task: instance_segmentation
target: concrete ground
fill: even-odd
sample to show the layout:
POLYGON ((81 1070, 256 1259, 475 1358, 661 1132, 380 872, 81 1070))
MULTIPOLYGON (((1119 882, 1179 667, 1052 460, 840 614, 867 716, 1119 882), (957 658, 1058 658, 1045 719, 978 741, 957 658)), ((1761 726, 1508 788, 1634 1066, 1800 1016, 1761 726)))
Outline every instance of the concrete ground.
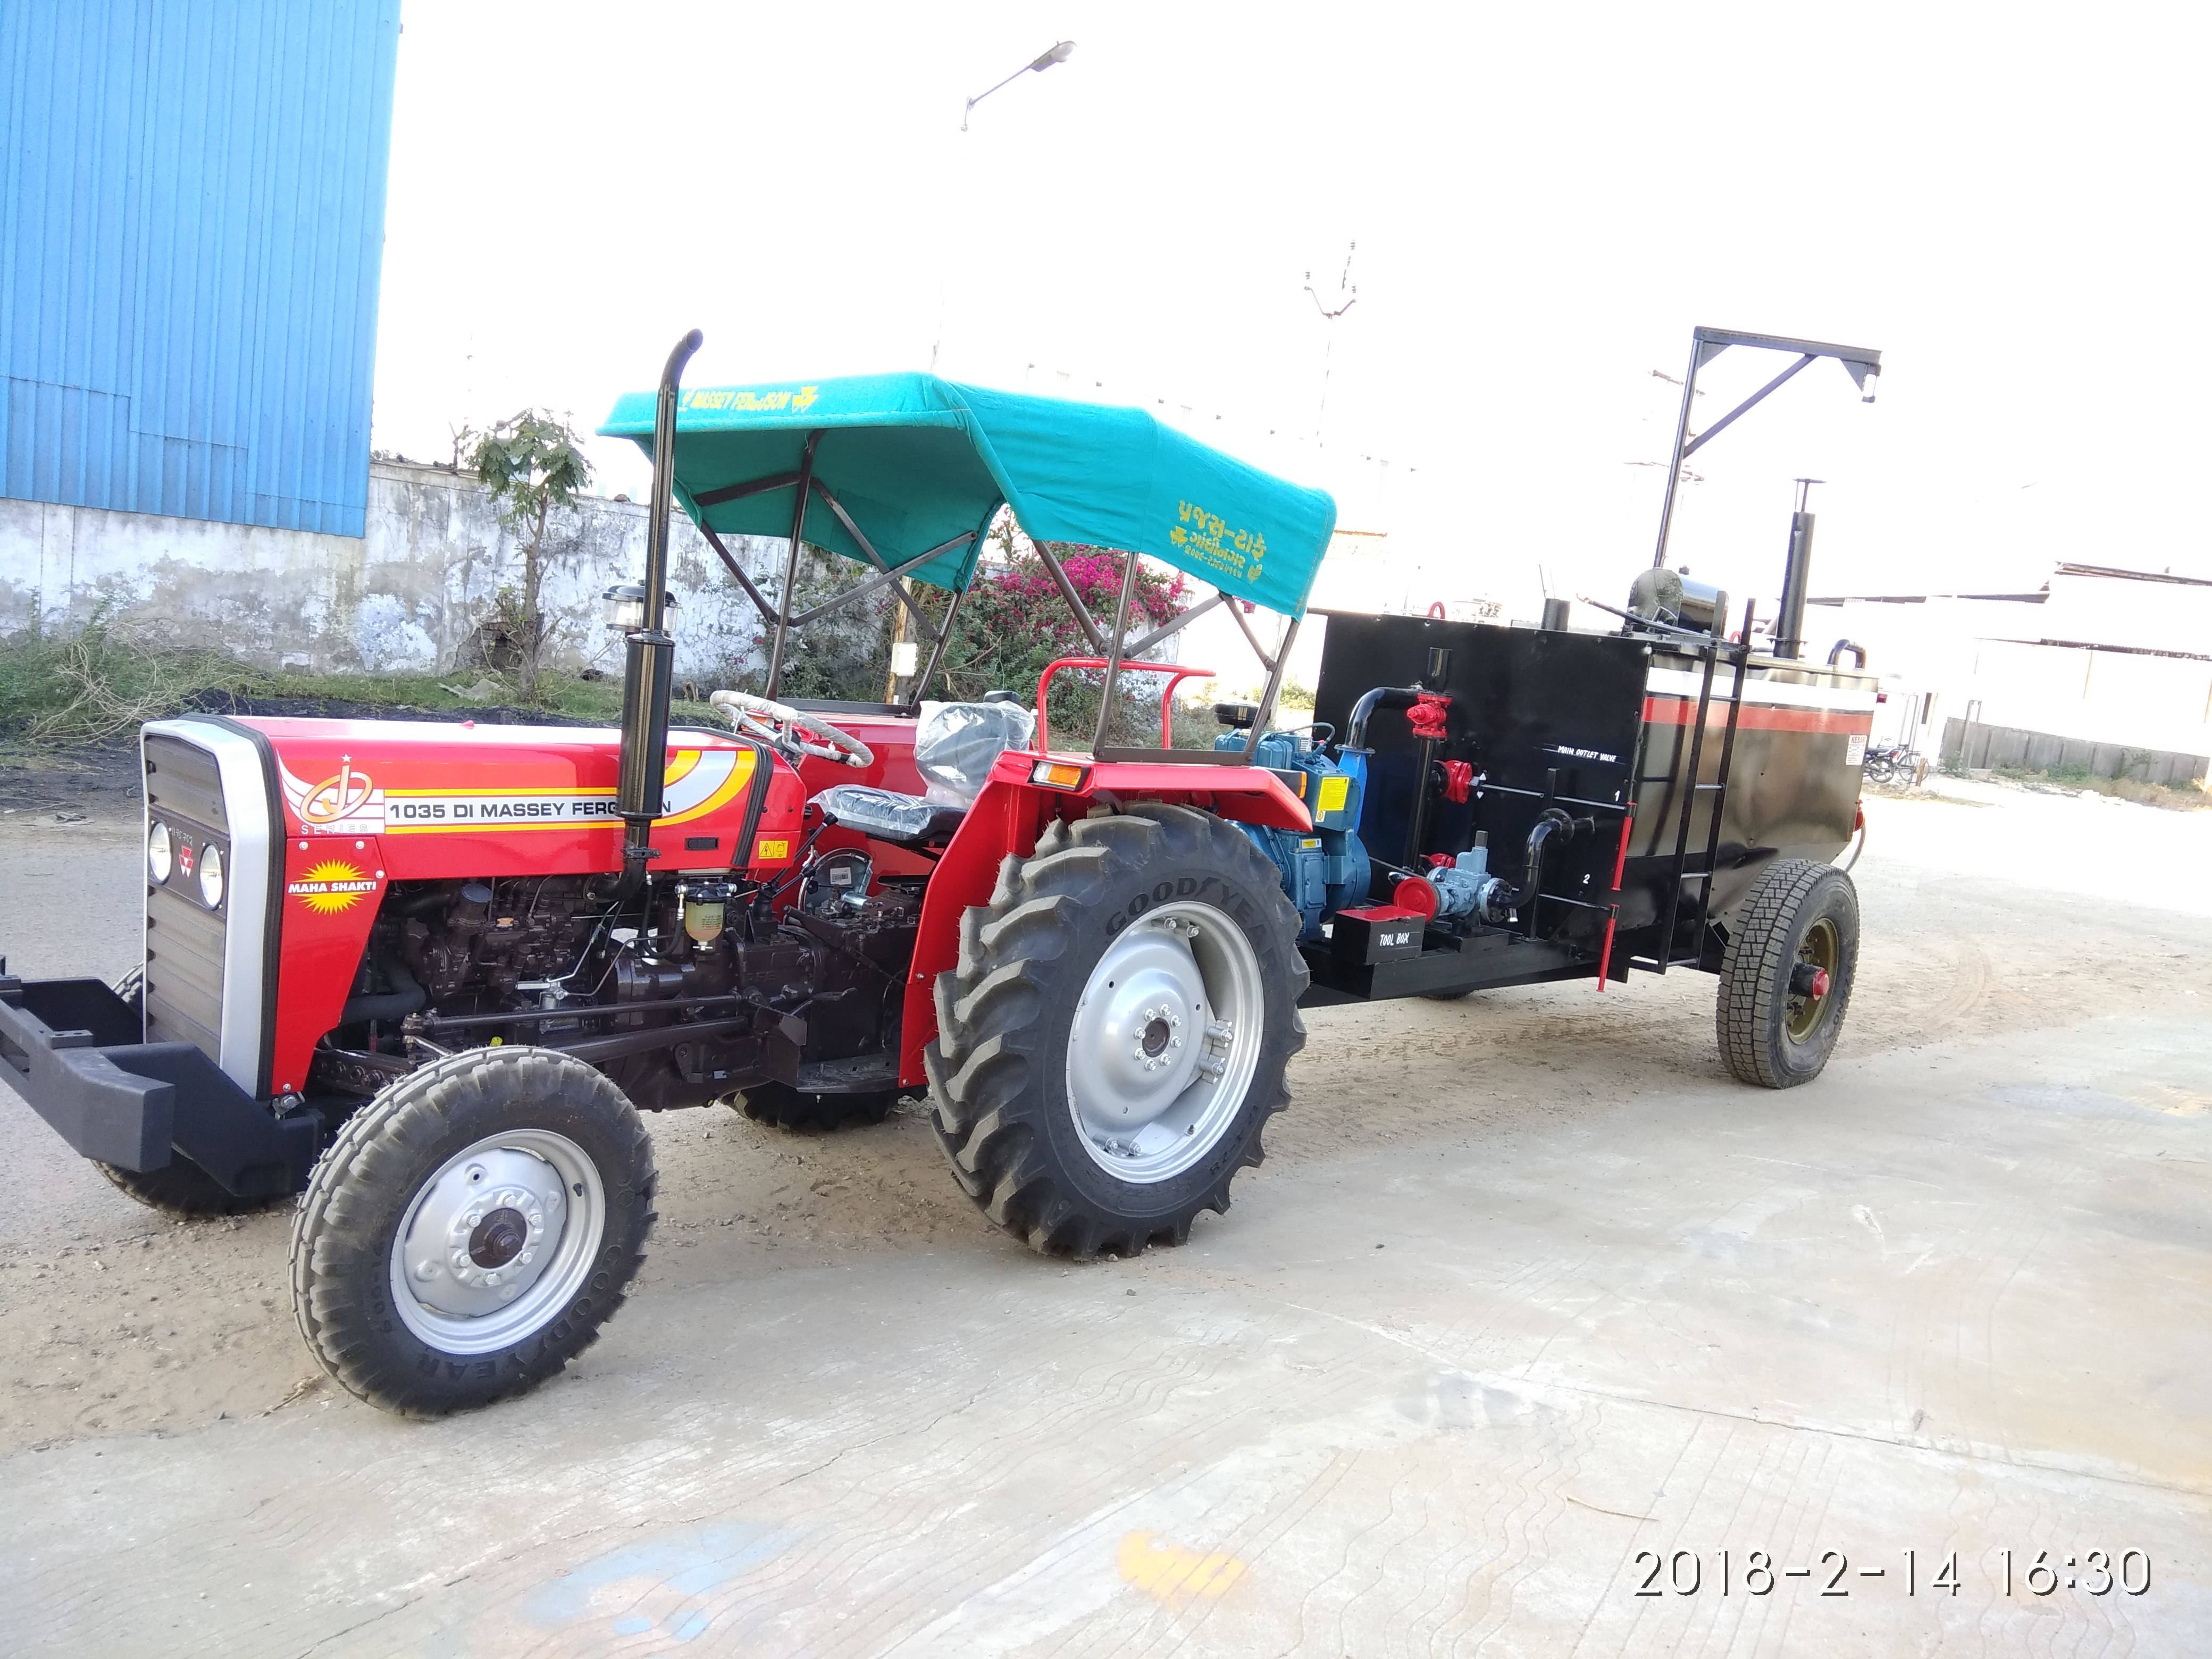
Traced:
MULTIPOLYGON (((659 1120, 663 1218, 640 1294, 568 1377, 516 1404, 429 1425, 385 1418, 317 1381, 285 1299, 285 1214, 174 1224, 134 1206, 0 1093, 0 1150, 15 1192, 0 1221, 0 1650, 104 1655, 1216 1654, 2181 1654, 2212 1652, 2212 816, 1962 787, 1960 799, 1870 800, 1862 982, 1835 1061, 1814 1085, 1775 1095, 1729 1082, 1712 1046, 1712 981, 1693 975, 1316 1014, 1268 1160, 1182 1250, 1073 1268, 1003 1241, 956 1194, 916 1117, 839 1138, 779 1136, 718 1109, 659 1120)), ((20 972, 118 971, 136 948, 136 827, 0 817, 0 940, 20 972)))

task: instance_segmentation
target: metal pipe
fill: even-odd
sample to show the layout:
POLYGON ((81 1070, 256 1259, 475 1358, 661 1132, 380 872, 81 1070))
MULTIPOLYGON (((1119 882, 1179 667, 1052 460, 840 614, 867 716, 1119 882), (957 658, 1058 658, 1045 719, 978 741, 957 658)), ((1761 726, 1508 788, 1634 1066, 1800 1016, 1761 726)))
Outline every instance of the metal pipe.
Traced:
POLYGON ((1672 519, 1682 463, 1698 370, 1702 359, 1704 342, 1693 332, 1692 347, 1683 384, 1683 392, 1662 504, 1662 510, 1652 568, 1664 567, 1672 519))
POLYGON ((1846 639, 1839 639, 1835 642, 1827 657, 1827 665, 1832 667, 1836 666, 1841 654, 1848 650, 1854 654, 1856 669, 1863 671, 1867 663, 1867 653, 1863 646, 1846 639))
POLYGON ((1594 828, 1594 819, 1577 820, 1557 807, 1545 809, 1530 830, 1526 844, 1523 878, 1520 886, 1495 892, 1485 901, 1486 920, 1497 920, 1505 913, 1527 908, 1540 891, 1544 848, 1553 835, 1565 833, 1570 839, 1585 827, 1594 828))
POLYGON ((1106 644, 1058 559, 1043 541, 1032 541, 1035 550, 1053 579, 1075 620, 1083 631, 1095 654, 1103 657, 1108 654, 1106 644))
POLYGON ((656 402, 653 475, 648 522, 642 626, 628 633, 616 812, 624 822, 623 869, 614 896, 619 902, 635 894, 645 881, 652 824, 663 809, 673 641, 664 628, 678 390, 684 369, 702 343, 702 334, 695 328, 677 343, 665 362, 656 402))
POLYGON ((777 600, 778 614, 763 695, 770 699, 776 697, 791 617, 792 600, 800 554, 805 519, 809 503, 816 451, 823 430, 817 428, 807 434, 801 465, 795 477, 795 501, 783 581, 777 600))
POLYGON ((1358 699, 1348 715, 1344 737, 1339 746, 1340 751, 1354 750, 1368 752, 1365 738, 1368 721, 1376 708, 1401 709, 1413 707, 1420 696, 1420 688, 1383 687, 1372 688, 1358 699))
POLYGON ((1293 617, 1289 623, 1270 667, 1270 671, 1249 734, 1239 752, 1239 763, 1252 763, 1257 743, 1275 708, 1302 619, 1293 617))
POLYGON ((1128 560, 1116 605, 1113 631, 1106 653, 1101 707, 1094 737, 1093 750, 1106 746, 1114 697, 1119 678, 1129 610, 1138 579, 1139 556, 1133 550, 1125 556, 1128 560))
POLYGON ((1793 516, 1774 635, 1773 655, 1778 659, 1796 660, 1802 653, 1804 609, 1808 594, 1815 515, 1806 510, 1811 484, 1820 481, 1800 478, 1799 505, 1793 516))

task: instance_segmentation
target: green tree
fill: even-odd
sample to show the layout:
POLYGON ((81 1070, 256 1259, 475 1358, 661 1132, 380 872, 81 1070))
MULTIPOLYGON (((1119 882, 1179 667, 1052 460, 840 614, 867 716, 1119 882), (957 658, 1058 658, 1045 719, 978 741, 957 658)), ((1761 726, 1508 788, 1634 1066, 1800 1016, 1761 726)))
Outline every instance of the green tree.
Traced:
POLYGON ((504 526, 523 542, 524 578, 515 611, 519 629, 520 699, 526 702, 536 700, 541 659, 549 632, 540 601, 547 552, 545 539, 549 518, 556 510, 573 510, 578 494, 591 483, 591 466, 578 445, 578 436, 564 420, 537 410, 526 410, 497 423, 477 438, 465 465, 489 493, 504 526))

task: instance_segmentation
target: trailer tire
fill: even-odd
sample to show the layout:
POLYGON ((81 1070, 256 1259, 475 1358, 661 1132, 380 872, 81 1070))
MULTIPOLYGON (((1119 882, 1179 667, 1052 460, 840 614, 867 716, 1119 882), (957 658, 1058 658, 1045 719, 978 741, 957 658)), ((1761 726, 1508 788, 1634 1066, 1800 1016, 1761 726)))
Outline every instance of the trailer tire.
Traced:
POLYGON ((1775 861, 1760 875, 1731 927, 1722 963, 1717 1011, 1718 1044, 1729 1071, 1741 1081, 1775 1089, 1798 1086, 1817 1077, 1828 1061, 1845 1015, 1855 977, 1860 917, 1853 884, 1845 872, 1828 865, 1793 859, 1775 861))
POLYGON ((433 1417, 520 1394, 561 1371, 622 1305, 653 1225, 656 1177, 649 1139, 632 1104, 606 1077, 578 1060, 543 1049, 514 1046, 471 1051, 439 1060, 394 1084, 355 1113, 317 1166, 295 1216, 289 1262, 295 1313, 311 1352, 332 1379, 365 1401, 404 1416, 433 1417))
POLYGON ((740 1093, 738 1103, 747 1118, 785 1129, 830 1131, 884 1123, 900 1097, 897 1090, 846 1094, 805 1091, 777 1081, 750 1086, 740 1093))
POLYGON ((933 1131, 960 1186, 994 1223, 1042 1253, 1078 1257, 1139 1255, 1152 1242, 1184 1243, 1200 1210, 1227 1211, 1234 1175, 1262 1161, 1265 1121, 1287 1103, 1284 1070, 1306 1039, 1296 1005, 1309 976, 1296 943, 1301 921, 1282 893, 1278 870, 1235 825, 1191 808, 1147 802, 1118 814, 1049 825, 1030 858, 1007 857, 989 905, 970 908, 962 920, 959 964, 936 981, 939 1032, 927 1051, 933 1131), (1102 1141, 1098 1123, 1121 1100, 1127 1135, 1102 1141))

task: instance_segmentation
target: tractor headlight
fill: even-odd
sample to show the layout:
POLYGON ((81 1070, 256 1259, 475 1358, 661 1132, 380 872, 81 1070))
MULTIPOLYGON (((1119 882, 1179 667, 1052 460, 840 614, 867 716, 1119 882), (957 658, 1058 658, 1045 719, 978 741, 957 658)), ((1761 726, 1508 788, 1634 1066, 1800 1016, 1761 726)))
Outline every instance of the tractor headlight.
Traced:
POLYGON ((200 863, 198 883, 204 898, 210 908, 220 908, 223 897, 225 876, 223 856, 219 848, 210 845, 204 849, 200 863))
POLYGON ((165 883, 171 874, 173 862, 172 844, 169 830, 165 823, 155 822, 149 831, 147 851, 149 872, 155 884, 165 883))
MULTIPOLYGON (((647 590, 642 583, 623 583, 607 587, 603 593, 605 624, 611 631, 628 632, 643 628, 647 590)), ((663 591, 663 628, 672 629, 678 608, 674 594, 663 591)))

